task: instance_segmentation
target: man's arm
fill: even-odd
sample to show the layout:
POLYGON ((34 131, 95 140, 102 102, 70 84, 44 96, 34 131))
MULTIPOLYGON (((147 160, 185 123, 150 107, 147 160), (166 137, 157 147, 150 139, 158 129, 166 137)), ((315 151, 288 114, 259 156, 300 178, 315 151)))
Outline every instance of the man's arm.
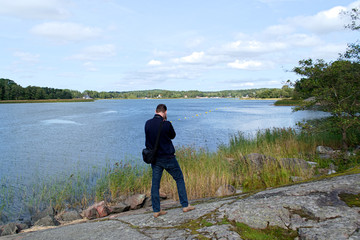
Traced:
POLYGON ((170 139, 174 139, 176 135, 175 131, 171 123, 172 122, 167 122, 170 124, 169 129, 169 134, 168 135, 170 139))

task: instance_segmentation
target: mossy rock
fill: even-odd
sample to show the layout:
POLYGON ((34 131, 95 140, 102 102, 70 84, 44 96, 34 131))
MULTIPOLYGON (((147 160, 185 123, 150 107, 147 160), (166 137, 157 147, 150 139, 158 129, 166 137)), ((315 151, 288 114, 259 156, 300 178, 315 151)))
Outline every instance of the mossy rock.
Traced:
POLYGON ((245 224, 236 222, 237 223, 233 224, 234 228, 234 230, 243 238, 241 239, 250 240, 272 240, 276 239, 281 240, 292 240, 299 236, 298 235, 297 231, 292 230, 288 229, 284 229, 279 227, 269 226, 267 228, 263 229, 258 229, 252 228, 245 224))
POLYGON ((340 193, 342 194, 339 194, 340 199, 346 203, 349 207, 360 207, 360 194, 340 193))

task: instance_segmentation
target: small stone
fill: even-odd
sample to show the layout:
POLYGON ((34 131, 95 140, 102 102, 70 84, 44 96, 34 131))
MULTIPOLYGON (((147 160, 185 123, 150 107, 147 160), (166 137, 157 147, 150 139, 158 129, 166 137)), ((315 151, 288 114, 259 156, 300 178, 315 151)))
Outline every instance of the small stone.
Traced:
POLYGON ((102 204, 96 207, 96 208, 98 215, 98 217, 102 218, 103 217, 107 216, 109 213, 109 211, 106 205, 104 204, 102 204))
POLYGON ((273 158, 262 154, 256 153, 251 153, 246 156, 246 160, 252 165, 253 165, 257 168, 261 168, 266 164, 270 162, 272 163, 276 163, 277 162, 276 159, 273 158))
POLYGON ((56 212, 54 208, 53 207, 49 207, 44 210, 35 214, 32 218, 32 221, 33 223, 38 221, 38 220, 47 216, 55 216, 56 212))
POLYGON ((302 159, 294 158, 282 158, 281 161, 284 167, 288 169, 295 170, 293 169, 298 169, 300 167, 302 169, 309 169, 310 167, 309 163, 306 161, 302 159))
POLYGON ((319 154, 332 154, 334 152, 332 148, 324 146, 317 146, 316 148, 316 152, 319 154))
POLYGON ((90 220, 93 219, 95 219, 97 216, 97 210, 94 208, 89 208, 85 210, 84 211, 83 213, 84 217, 85 217, 90 220))
POLYGON ((234 186, 230 185, 226 184, 228 185, 223 185, 218 188, 215 194, 216 194, 216 196, 220 197, 225 196, 232 195, 236 193, 236 190, 234 186))
POLYGON ((60 220, 65 221, 74 221, 79 219, 83 219, 82 218, 78 211, 74 210, 70 211, 66 211, 60 215, 58 216, 60 220))
POLYGON ((109 207, 110 213, 119 213, 127 211, 130 209, 130 205, 127 205, 121 202, 113 206, 109 207))
POLYGON ((143 206, 146 196, 145 194, 136 194, 134 195, 129 197, 125 202, 125 204, 129 204, 130 205, 130 209, 133 210, 141 208, 143 206))
POLYGON ((151 197, 146 197, 143 207, 145 208, 153 206, 152 205, 151 197))
POLYGON ((96 218, 103 217, 107 216, 110 212, 110 211, 106 205, 105 201, 101 201, 101 202, 96 203, 86 209, 83 213, 84 217, 89 218, 87 219, 92 219, 96 218))
POLYGON ((317 162, 307 161, 307 162, 311 167, 315 167, 318 163, 317 162))
POLYGON ((27 223, 20 223, 16 225, 18 226, 17 227, 19 231, 27 229, 30 227, 27 223))
POLYGON ((294 176, 289 177, 291 178, 292 182, 297 182, 305 180, 301 177, 295 176, 294 176))
POLYGON ((37 222, 36 221, 34 225, 37 226, 56 226, 60 225, 60 222, 59 222, 52 216, 49 215, 45 217, 40 219, 37 222))
POLYGON ((3 228, 2 233, 1 231, 1 236, 12 235, 18 233, 19 231, 17 227, 16 223, 10 223, 6 224, 3 228))

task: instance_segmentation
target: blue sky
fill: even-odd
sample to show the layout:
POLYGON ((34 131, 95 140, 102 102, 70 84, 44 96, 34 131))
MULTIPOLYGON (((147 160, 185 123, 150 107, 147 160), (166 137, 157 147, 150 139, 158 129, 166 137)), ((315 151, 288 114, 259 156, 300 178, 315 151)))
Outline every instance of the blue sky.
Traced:
POLYGON ((218 90, 281 87, 288 79, 293 80, 299 78, 290 71, 301 59, 312 58, 320 58, 328 61, 335 60, 340 52, 344 52, 348 43, 355 42, 360 34, 343 28, 350 20, 338 13, 360 6, 360 1, 338 0, 186 0, 179 1, 159 0, 85 0, 0 0, 0 35, 1 41, 0 78, 9 78, 24 87, 31 85, 36 86, 78 90, 119 91, 154 89, 214 91, 218 90))

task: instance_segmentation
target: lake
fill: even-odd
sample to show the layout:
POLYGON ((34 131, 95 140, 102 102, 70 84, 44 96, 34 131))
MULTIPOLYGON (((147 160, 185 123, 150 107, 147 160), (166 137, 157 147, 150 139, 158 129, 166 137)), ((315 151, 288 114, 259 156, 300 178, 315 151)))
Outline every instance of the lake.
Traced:
POLYGON ((68 176, 80 169, 110 165, 123 160, 141 164, 141 151, 145 144, 144 125, 146 120, 153 117, 157 104, 164 103, 168 106, 168 120, 172 122, 177 135, 174 141, 175 146, 191 146, 215 151, 220 144, 228 144, 230 137, 240 131, 251 134, 260 129, 276 127, 294 127, 298 121, 326 116, 323 112, 305 111, 293 112, 292 107, 274 106, 274 101, 226 99, 156 99, 144 100, 99 100, 94 102, 9 104, 0 104, 0 183, 4 187, 22 187, 31 184, 38 179, 46 179, 52 176, 68 176))
POLYGON ((144 124, 146 120, 153 117, 157 104, 164 103, 168 106, 168 120, 172 122, 177 134, 174 142, 175 147, 182 145, 206 148, 211 151, 216 151, 218 144, 227 144, 231 135, 240 131, 251 134, 260 129, 276 127, 294 127, 298 121, 326 116, 321 112, 307 111, 293 112, 292 107, 274 106, 274 101, 223 99, 177 99, 171 100, 103 100, 87 103, 52 103, 30 104, 0 104, 0 177, 20 176, 28 181, 34 173, 45 176, 56 174, 71 174, 74 167, 79 166, 102 166, 105 162, 114 163, 120 160, 141 161, 141 151, 144 146, 145 139, 144 132, 144 124))

